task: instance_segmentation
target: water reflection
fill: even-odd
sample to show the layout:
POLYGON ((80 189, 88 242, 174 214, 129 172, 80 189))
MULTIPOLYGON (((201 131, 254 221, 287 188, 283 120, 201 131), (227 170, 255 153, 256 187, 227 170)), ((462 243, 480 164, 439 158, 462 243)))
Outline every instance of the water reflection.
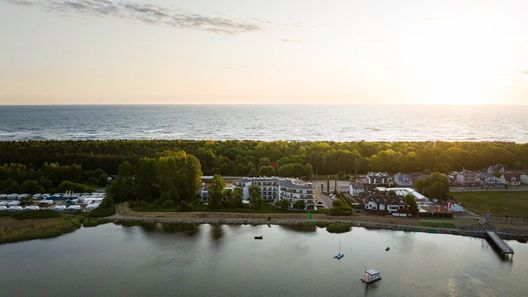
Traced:
POLYGON ((141 222, 135 221, 133 222, 115 222, 114 224, 124 227, 125 232, 130 232, 132 227, 139 227, 143 231, 145 235, 156 233, 175 234, 180 233, 189 237, 195 236, 200 230, 200 224, 181 224, 163 223, 145 222, 141 222))
POLYGON ((297 232, 306 233, 316 232, 317 228, 317 226, 315 225, 280 225, 279 228, 289 230, 297 232))
POLYGON ((224 233, 222 227, 224 226, 220 225, 211 225, 211 227, 210 231, 211 237, 215 243, 219 241, 224 235, 224 233))

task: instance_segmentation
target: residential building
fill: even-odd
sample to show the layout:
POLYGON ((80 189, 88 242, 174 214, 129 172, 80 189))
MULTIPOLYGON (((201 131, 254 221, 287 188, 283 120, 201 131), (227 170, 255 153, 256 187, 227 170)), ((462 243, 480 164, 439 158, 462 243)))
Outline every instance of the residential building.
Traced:
POLYGON ((524 173, 520 174, 521 183, 524 184, 528 184, 528 173, 524 173))
POLYGON ((485 187, 502 187, 502 182, 500 178, 492 174, 486 172, 481 174, 481 178, 485 187))
POLYGON ((403 187, 412 187, 413 185, 413 179, 411 174, 403 173, 399 172, 394 175, 394 183, 396 186, 403 187))
POLYGON ((415 198, 420 216, 432 216, 451 217, 453 214, 453 210, 447 207, 437 205, 428 198, 411 188, 394 188, 376 187, 374 191, 369 193, 362 193, 365 209, 369 211, 382 212, 394 215, 405 215, 406 210, 403 200, 404 197, 410 194, 415 198))
POLYGON ((501 164, 495 164, 497 165, 492 165, 488 167, 486 172, 489 174, 499 173, 502 174, 506 172, 506 167, 501 164))
POLYGON ((379 194, 377 195, 373 195, 367 198, 365 202, 365 209, 370 211, 385 212, 390 214, 405 211, 405 205, 403 201, 400 197, 388 197, 384 195, 379 194))
POLYGON ((297 209, 297 201, 302 200, 304 201, 304 210, 315 210, 314 189, 312 185, 299 179, 274 177, 247 177, 237 181, 234 186, 242 188, 244 202, 250 200, 249 188, 253 185, 258 186, 262 199, 267 202, 275 202, 284 199, 288 201, 288 209, 297 209))
POLYGON ((505 172, 505 173, 501 175, 500 179, 502 184, 510 186, 516 186, 521 185, 521 175, 520 173, 510 172, 505 172))
POLYGON ((202 202, 208 202, 209 194, 209 186, 207 184, 203 183, 202 182, 202 187, 200 193, 200 195, 202 202))
POLYGON ((480 174, 477 172, 464 169, 460 172, 455 173, 456 177, 455 184, 462 186, 473 186, 482 185, 483 183, 482 179, 480 178, 480 174))
POLYGON ((279 182, 280 178, 276 177, 246 177, 239 180, 234 185, 243 189, 243 200, 249 201, 250 197, 249 190, 250 186, 255 185, 259 187, 261 197, 265 201, 270 202, 278 200, 279 196, 279 182))
POLYGON ((304 181, 297 179, 282 179, 279 183, 279 194, 280 200, 288 200, 288 208, 293 209, 297 209, 297 205, 298 201, 304 201, 304 210, 315 210, 314 190, 311 183, 305 183, 304 181))
MULTIPOLYGON (((209 198, 209 184, 207 183, 202 183, 202 186, 200 192, 201 201, 207 203, 209 198)), ((225 190, 234 190, 234 186, 230 185, 226 185, 224 189, 225 190)))
POLYGON ((387 172, 368 172, 366 179, 368 184, 385 185, 391 184, 393 182, 391 177, 390 176, 387 172))
POLYGON ((349 185, 349 189, 348 193, 353 196, 357 196, 364 192, 365 192, 365 185, 362 183, 355 182, 351 182, 349 185))

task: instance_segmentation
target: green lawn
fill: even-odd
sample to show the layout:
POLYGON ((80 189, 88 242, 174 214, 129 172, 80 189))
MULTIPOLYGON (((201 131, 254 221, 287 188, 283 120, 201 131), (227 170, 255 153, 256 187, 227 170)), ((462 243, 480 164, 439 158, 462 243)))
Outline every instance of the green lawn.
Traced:
MULTIPOLYGON (((264 203, 260 209, 256 209, 247 207, 237 208, 229 208, 227 207, 215 209, 211 209, 205 206, 201 207, 195 207, 189 206, 186 211, 201 212, 226 212, 249 213, 295 213, 301 211, 287 210, 283 210, 275 207, 269 203, 264 203)), ((135 211, 141 211, 164 212, 173 212, 182 211, 180 207, 168 208, 155 204, 141 203, 143 204, 131 204, 130 208, 135 211)))
POLYGON ((456 227, 454 223, 453 219, 448 218, 444 218, 442 219, 420 219, 417 224, 420 226, 430 227, 447 228, 454 228, 456 227))
POLYGON ((492 214, 498 216, 519 216, 524 217, 528 216, 528 191, 511 191, 491 192, 483 191, 481 192, 453 192, 449 194, 454 197, 456 202, 461 204, 464 207, 474 211, 482 215, 488 211, 492 214))

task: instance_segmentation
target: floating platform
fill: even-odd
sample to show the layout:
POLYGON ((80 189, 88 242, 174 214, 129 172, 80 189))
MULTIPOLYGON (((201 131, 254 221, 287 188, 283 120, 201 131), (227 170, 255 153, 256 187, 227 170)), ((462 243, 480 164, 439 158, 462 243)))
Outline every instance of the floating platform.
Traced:
POLYGON ((495 249, 501 256, 513 255, 514 251, 512 247, 510 246, 495 233, 497 232, 491 231, 486 231, 486 238, 495 249))

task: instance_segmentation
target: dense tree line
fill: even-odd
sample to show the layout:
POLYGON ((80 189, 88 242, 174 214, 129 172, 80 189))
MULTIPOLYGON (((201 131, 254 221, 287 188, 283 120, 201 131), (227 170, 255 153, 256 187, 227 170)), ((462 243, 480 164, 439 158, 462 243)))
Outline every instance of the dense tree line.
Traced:
POLYGON ((134 165, 125 160, 120 166, 117 178, 107 189, 108 194, 117 202, 127 201, 131 200, 142 201, 147 203, 154 202, 167 208, 179 207, 196 199, 198 190, 200 189, 202 173, 199 160, 195 157, 182 151, 178 151, 165 154, 156 158, 144 157, 138 160, 134 165))
POLYGON ((61 165, 57 163, 49 163, 45 162, 41 167, 35 168, 31 166, 23 164, 15 163, 0 165, 0 193, 46 193, 44 192, 60 193, 68 191, 81 192, 92 191, 94 186, 98 186, 102 187, 106 186, 108 180, 108 176, 102 169, 92 170, 83 170, 82 166, 76 165, 61 165))
POLYGON ((19 163, 32 168, 40 168, 47 162, 57 162, 68 165, 79 164, 83 168, 91 170, 101 169, 110 174, 117 174, 119 166, 125 161, 135 165, 142 158, 157 158, 169 151, 182 150, 199 158, 204 175, 220 174, 226 176, 282 175, 286 176, 309 177, 313 174, 322 175, 342 173, 364 173, 368 171, 409 172, 422 171, 441 172, 464 169, 481 169, 493 164, 501 163, 513 169, 528 169, 528 144, 520 144, 505 142, 337 142, 322 141, 312 142, 278 141, 269 142, 259 141, 235 141, 151 140, 110 140, 108 141, 44 141, 0 142, 0 163, 19 163))

